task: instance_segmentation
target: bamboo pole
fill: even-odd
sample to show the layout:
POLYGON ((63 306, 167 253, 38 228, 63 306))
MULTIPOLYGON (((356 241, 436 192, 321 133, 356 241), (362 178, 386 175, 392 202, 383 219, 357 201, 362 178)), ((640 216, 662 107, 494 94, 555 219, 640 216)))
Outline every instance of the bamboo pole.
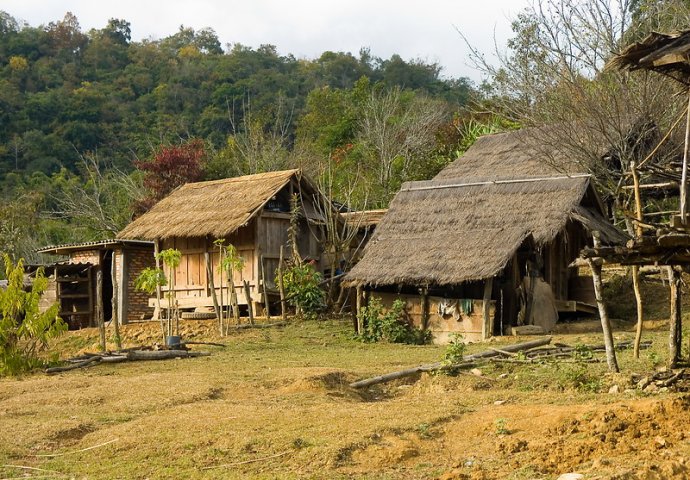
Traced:
POLYGON ((287 307, 285 297, 284 285, 283 280, 283 272, 284 252, 284 248, 281 244, 280 253, 278 269, 278 279, 281 307, 281 316, 284 321, 287 317, 287 307))
POLYGON ((261 266, 260 264, 261 281, 264 299, 264 307, 266 316, 268 321, 272 320, 271 319, 270 309, 267 289, 266 284, 264 264, 264 256, 261 254, 260 259, 261 266))
POLYGON ((116 347, 119 351, 122 348, 119 324, 120 320, 118 314, 118 307, 117 303, 119 295, 118 294, 118 290, 116 266, 117 266, 116 259, 116 254, 113 249, 111 260, 111 272, 112 294, 112 321, 114 328, 114 338, 116 347))
MULTIPOLYGON (((156 308, 158 319, 160 322, 163 338, 163 344, 165 344, 166 331, 163 318, 161 314, 161 300, 162 292, 160 283, 157 283, 156 290, 156 308)), ((158 273, 161 269, 159 240, 157 238, 154 242, 154 254, 156 269, 158 273)), ((124 267, 123 270, 124 273, 124 267)))
MULTIPOLYGON (((619 368, 617 362, 613 340, 611 325, 603 298, 603 287, 601 279, 601 259, 597 258, 590 258, 588 261, 592 274, 594 288, 596 301, 598 307, 603 333, 608 366, 610 371, 619 372, 619 368)), ((592 231, 594 247, 600 248, 599 231, 592 231)))
MULTIPOLYGON (((633 287, 636 303, 637 321, 636 330, 636 334, 634 342, 634 358, 639 359, 640 344, 642 336, 643 324, 643 304, 640 285, 640 281, 639 266, 635 264, 632 268, 632 275, 633 287)), ((639 174, 635 160, 631 164, 631 170, 633 181, 636 217, 635 228, 635 236, 638 240, 643 234, 641 223, 643 219, 639 174)))
POLYGON ((688 152, 690 145, 690 90, 688 96, 688 106, 686 118, 686 126, 684 146, 684 151, 682 169, 682 173, 680 191, 680 211, 681 223, 686 226, 687 222, 687 181, 688 159, 688 152))
POLYGON ((206 267, 207 284, 210 295, 211 295, 213 304, 216 317, 219 323, 219 328, 221 336, 223 335, 223 326, 221 322, 220 312, 220 308, 218 302, 218 298, 215 290, 213 269, 211 257, 210 253, 208 251, 204 251, 204 256, 206 267))
POLYGON ((253 312, 252 301, 250 293, 250 288, 249 283, 247 280, 243 280, 243 282, 244 290, 248 308, 248 312, 250 325, 254 325, 254 316, 253 312))
MULTIPOLYGON (((96 307, 97 323, 99 331, 99 338, 101 351, 106 351, 106 335, 104 319, 103 290, 103 275, 102 266, 99 266, 96 275, 96 307)), ((90 284, 88 288, 91 288, 90 284)))
POLYGON ((681 289, 682 278, 680 269, 672 267, 668 267, 669 280, 670 286, 670 317, 669 340, 669 364, 671 368, 675 368, 680 358, 682 341, 682 320, 681 289))
POLYGON ((364 321, 362 315, 362 301, 363 295, 362 288, 359 284, 356 288, 356 307, 357 329, 357 334, 362 335, 364 330, 364 321))

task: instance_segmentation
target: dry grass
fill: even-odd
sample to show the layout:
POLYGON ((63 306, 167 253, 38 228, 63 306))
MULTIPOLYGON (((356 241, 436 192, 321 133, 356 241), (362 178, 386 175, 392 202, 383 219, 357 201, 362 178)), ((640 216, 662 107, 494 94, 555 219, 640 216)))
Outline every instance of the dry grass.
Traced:
MULTIPOLYGON (((576 365, 500 366, 483 368, 490 380, 468 376, 425 376, 359 393, 346 386, 352 380, 440 359, 444 348, 433 346, 365 345, 351 339, 349 321, 300 322, 280 330, 245 331, 223 339, 228 348, 207 347, 211 358, 98 366, 50 377, 40 374, 0 381, 0 473, 9 478, 63 478, 53 473, 8 467, 14 465, 49 470, 78 478, 438 478, 554 478, 558 470, 544 456, 562 423, 611 410, 631 408, 640 400, 637 393, 614 395, 591 393, 597 388, 606 392, 611 382, 623 382, 622 377, 603 376, 604 364, 588 365, 584 372, 576 365), (496 421, 504 418, 510 435, 497 435, 496 421)), ((664 356, 665 332, 656 332, 654 352, 644 352, 642 362, 634 362, 626 352, 620 360, 626 372, 648 370, 664 356)), ((60 346, 71 353, 92 349, 98 339, 95 331, 83 330, 61 340, 60 346)), ((127 326, 124 337, 129 345, 156 340, 159 329, 154 323, 127 326)), ((642 443, 634 458, 625 453, 598 470, 614 472, 650 458, 642 443)), ((183 336, 218 340, 212 323, 188 321, 183 336)), ((593 459, 585 453, 568 456, 561 468, 591 468, 593 459)), ((560 337, 569 343, 599 343, 599 335, 585 333, 560 337)), ((673 438, 667 450, 686 455, 689 442, 673 438)), ((659 455, 650 438, 649 454, 659 455)), ((631 338, 631 332, 619 332, 617 338, 631 338)), ((486 346, 474 345, 469 351, 481 350, 486 346)), ((652 409, 657 397, 646 400, 652 409)))

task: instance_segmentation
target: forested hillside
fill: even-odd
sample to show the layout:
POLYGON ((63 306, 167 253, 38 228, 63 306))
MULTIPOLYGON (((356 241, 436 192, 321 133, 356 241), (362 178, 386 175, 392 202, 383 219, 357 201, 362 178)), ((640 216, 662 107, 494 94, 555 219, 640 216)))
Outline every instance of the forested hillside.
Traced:
POLYGON ((39 26, 26 25, 5 12, 0 12, 0 180, 4 199, 0 208, 0 242, 3 250, 26 255, 36 244, 83 240, 111 235, 131 218, 131 205, 144 206, 162 192, 151 192, 143 182, 149 164, 161 161, 174 170, 176 160, 168 155, 170 147, 193 153, 196 174, 188 180, 217 178, 299 166, 333 188, 334 196, 359 208, 385 206, 402 181, 429 177, 454 158, 461 139, 458 117, 474 93, 468 79, 443 79, 439 65, 393 56, 387 60, 372 56, 365 47, 357 54, 327 51, 314 60, 280 55, 272 44, 254 48, 237 44, 222 46, 213 30, 184 28, 161 40, 132 41, 128 20, 112 19, 102 28, 83 32, 76 17, 68 12, 63 19, 39 26))

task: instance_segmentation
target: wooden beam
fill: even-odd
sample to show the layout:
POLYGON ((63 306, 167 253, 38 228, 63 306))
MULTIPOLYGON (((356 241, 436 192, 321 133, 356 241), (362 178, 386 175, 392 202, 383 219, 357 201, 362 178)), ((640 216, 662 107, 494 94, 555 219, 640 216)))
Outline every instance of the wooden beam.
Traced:
POLYGON ((493 277, 491 277, 485 281, 483 297, 482 310, 482 315, 483 319, 482 326, 482 339, 486 340, 491 337, 493 333, 493 329, 492 320, 490 314, 490 305, 493 283, 493 277))

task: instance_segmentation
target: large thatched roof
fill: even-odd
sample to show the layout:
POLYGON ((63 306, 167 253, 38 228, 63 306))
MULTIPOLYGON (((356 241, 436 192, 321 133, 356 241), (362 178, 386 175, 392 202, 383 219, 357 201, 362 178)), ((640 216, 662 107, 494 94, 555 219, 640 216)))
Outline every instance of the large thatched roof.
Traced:
POLYGON ((228 236, 247 223, 257 214, 266 203, 295 177, 303 184, 308 183, 298 170, 286 170, 218 180, 185 184, 156 204, 153 208, 130 224, 118 234, 118 238, 132 238, 152 240, 174 237, 187 237, 210 236, 218 238, 228 236))
POLYGON ((553 149, 549 150, 550 156, 538 150, 543 147, 538 139, 547 131, 546 127, 540 128, 530 128, 482 136, 459 158, 442 170, 434 179, 471 178, 479 178, 490 179, 512 177, 517 178, 523 176, 545 176, 565 173, 575 173, 573 162, 567 160, 560 150, 553 149))
POLYGON ((611 242, 625 238, 602 217, 588 175, 499 180, 473 179, 465 181, 457 179, 405 183, 392 202, 388 212, 378 226, 375 235, 365 249, 364 257, 345 278, 345 284, 377 286, 405 284, 412 285, 449 285, 488 278, 498 274, 523 242, 531 235, 538 246, 552 241, 570 219, 601 228, 604 240, 611 242), (586 202, 590 204, 585 214, 582 207, 586 202))

